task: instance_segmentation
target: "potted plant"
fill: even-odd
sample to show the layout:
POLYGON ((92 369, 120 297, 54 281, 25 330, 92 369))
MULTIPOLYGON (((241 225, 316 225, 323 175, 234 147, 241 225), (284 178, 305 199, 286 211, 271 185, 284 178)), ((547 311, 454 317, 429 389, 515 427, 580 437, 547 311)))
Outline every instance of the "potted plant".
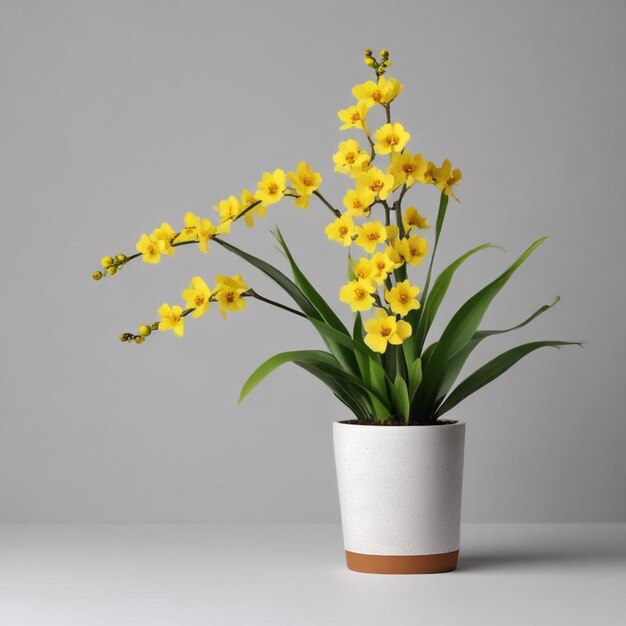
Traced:
POLYGON ((197 275, 183 292, 181 305, 163 304, 158 310, 159 320, 140 326, 136 333, 126 332, 119 337, 124 342, 141 344, 156 330, 183 336, 187 317, 200 318, 215 304, 224 318, 245 309, 250 298, 306 319, 316 329, 327 349, 296 350, 275 355, 256 369, 242 387, 240 402, 275 368, 293 362, 323 382, 345 406, 345 418, 333 424, 338 485, 348 568, 363 572, 408 573, 449 571, 455 568, 458 555, 465 423, 447 418, 451 409, 536 349, 578 342, 536 341, 507 350, 456 384, 467 358, 485 338, 523 327, 559 301, 541 307, 518 325, 502 330, 479 330, 480 323, 491 302, 523 262, 543 243, 544 238, 536 240, 502 273, 471 297, 452 317, 437 341, 430 337, 431 326, 458 268, 475 254, 493 246, 487 242, 468 251, 434 277, 432 269, 450 198, 458 202, 455 192, 463 174, 446 159, 439 166, 407 148, 411 134, 391 116, 392 102, 402 93, 402 83, 385 75, 392 62, 384 49, 377 58, 367 49, 364 62, 376 76, 352 89, 354 103, 338 113, 342 130, 355 130, 361 140, 350 137, 341 142, 333 158, 335 171, 346 176, 349 183, 340 208, 321 193, 322 176, 304 161, 287 173, 281 169, 264 173, 255 190, 228 197, 216 203, 217 220, 187 212, 179 230, 164 223, 140 237, 134 254, 105 256, 93 279, 117 275, 135 258, 154 265, 180 247, 194 245, 205 254, 213 244, 239 256, 280 286, 292 302, 285 304, 266 297, 239 276, 217 275, 213 286, 197 275), (314 202, 333 215, 324 229, 327 239, 346 248, 348 280, 338 288, 339 300, 354 313, 348 327, 301 270, 278 228, 273 233, 286 258, 291 275, 231 244, 231 232, 243 221, 249 228, 276 203, 288 197, 301 209, 314 202), (423 236, 431 224, 408 200, 420 185, 436 190, 440 198, 431 243, 423 236), (412 275, 414 268, 425 271, 418 282, 412 275))

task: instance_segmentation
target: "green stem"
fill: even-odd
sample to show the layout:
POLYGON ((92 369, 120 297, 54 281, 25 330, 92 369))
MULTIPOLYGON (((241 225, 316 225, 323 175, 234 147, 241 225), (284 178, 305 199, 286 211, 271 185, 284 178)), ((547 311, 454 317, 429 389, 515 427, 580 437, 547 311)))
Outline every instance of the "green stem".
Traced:
POLYGON ((316 190, 317 191, 313 191, 313 195, 314 195, 319 198, 332 213, 337 217, 341 217, 341 212, 335 208, 324 198, 320 192, 316 190))
POLYGON ((260 295, 251 289, 241 295, 246 295, 273 306, 292 313, 298 316, 306 318, 307 316, 301 312, 282 304, 260 295))
POLYGON ((448 196, 442 192, 441 194, 435 232, 435 240, 424 287, 422 294, 421 303, 425 304, 430 284, 432 273, 433 264, 438 245, 439 239, 445 217, 448 200, 448 196))
POLYGON ((240 213, 233 219, 233 223, 237 221, 262 202, 261 200, 256 200, 248 206, 245 210, 240 213))

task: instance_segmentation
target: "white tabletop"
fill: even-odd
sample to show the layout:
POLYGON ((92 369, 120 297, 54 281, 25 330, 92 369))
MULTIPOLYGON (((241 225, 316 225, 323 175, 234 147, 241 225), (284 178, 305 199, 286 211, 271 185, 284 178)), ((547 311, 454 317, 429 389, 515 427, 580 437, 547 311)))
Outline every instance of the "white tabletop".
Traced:
POLYGON ((58 626, 191 625, 214 626, 243 625, 304 626, 431 625, 524 626, 572 624, 607 626, 626 623, 626 524, 471 524, 463 527, 459 570, 447 574, 412 576, 382 576, 352 573, 344 567, 340 526, 331 524, 221 525, 68 524, 1 524, 0 529, 0 625, 5 626, 58 626))

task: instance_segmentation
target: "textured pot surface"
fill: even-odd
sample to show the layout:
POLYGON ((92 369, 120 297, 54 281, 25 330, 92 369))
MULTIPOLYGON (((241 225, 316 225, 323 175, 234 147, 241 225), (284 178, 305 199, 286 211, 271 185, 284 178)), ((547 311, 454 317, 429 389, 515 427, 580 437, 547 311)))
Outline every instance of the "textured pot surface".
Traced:
POLYGON ((334 422, 333 429, 336 469, 345 547, 348 567, 360 571, 384 573, 419 573, 449 571, 456 567, 460 536, 460 521, 465 425, 461 422, 428 426, 376 426, 334 422))

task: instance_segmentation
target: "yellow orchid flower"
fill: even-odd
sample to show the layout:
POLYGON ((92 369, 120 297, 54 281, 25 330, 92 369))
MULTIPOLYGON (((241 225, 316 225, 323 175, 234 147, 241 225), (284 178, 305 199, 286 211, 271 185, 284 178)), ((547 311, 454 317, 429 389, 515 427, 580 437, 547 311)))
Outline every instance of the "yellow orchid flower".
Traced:
POLYGON ((425 238, 414 235, 409 236, 411 237, 400 239, 395 239, 391 242, 391 246, 402 259, 412 265, 419 266, 423 261, 427 254, 428 248, 428 242, 425 238))
POLYGON ((424 182, 424 176, 428 164, 423 158, 421 154, 414 155, 405 149, 402 153, 395 152, 391 154, 391 162, 387 172, 394 176, 395 183, 395 187, 405 184, 410 187, 416 182, 424 182))
POLYGON ((365 257, 361 257, 358 261, 353 267, 353 272, 357 279, 368 279, 372 277, 372 271, 373 269, 372 262, 369 258, 365 257))
POLYGON ((151 235, 152 238, 157 240, 161 249, 161 253, 167 255, 175 255, 175 249, 172 245, 176 232, 173 229, 167 222, 163 222, 159 228, 154 229, 151 235))
POLYGON ((173 242, 178 243, 189 241, 195 241, 198 239, 197 226, 199 217, 189 210, 184 216, 184 227, 173 242))
POLYGON ((357 191, 369 190, 378 196, 382 200, 386 200, 389 194, 394 189, 394 177, 390 174, 386 174, 376 167, 372 166, 363 173, 358 175, 356 179, 356 187, 357 191))
POLYGON ((349 304, 353 312, 369 310, 373 305, 375 301, 371 294, 375 292, 375 288, 369 280, 358 279, 352 281, 341 287, 339 294, 340 301, 349 304))
POLYGON ((452 163, 446 158, 440 168, 435 168, 434 176, 435 180, 435 184, 445 195, 453 197, 458 203, 458 199, 453 191, 453 187, 457 185, 462 178, 462 172, 459 168, 452 169, 452 163))
POLYGON ((226 319, 228 311, 235 312, 246 309, 247 304, 246 300, 242 296, 243 293, 249 290, 241 275, 230 277, 223 275, 216 275, 215 299, 218 303, 222 317, 226 319))
POLYGON ((216 228, 209 219, 203 218, 198 220, 197 227, 198 246, 201 252, 206 253, 208 252, 208 242, 217 232, 216 228))
POLYGON ((364 327, 366 334, 364 341, 369 348, 376 352, 383 353, 386 351, 388 344, 399 345, 412 334, 412 329, 409 323, 402 320, 396 320, 395 316, 389 316, 385 310, 378 309, 374 317, 364 323, 364 327))
POLYGON ((354 232, 354 224, 352 218, 345 213, 326 226, 325 233, 329 240, 338 242, 347 247, 351 245, 354 232))
POLYGON ((377 154, 383 155, 402 151, 408 142, 411 136, 404 128, 402 124, 398 123, 386 123, 377 130, 374 134, 375 144, 374 149, 377 154))
POLYGON ((340 173, 347 174, 354 177, 360 173, 368 166, 371 157, 370 153, 362 150, 358 142, 353 139, 349 139, 339 143, 338 150, 333 156, 333 161, 335 165, 334 171, 340 173))
POLYGON ((346 130, 352 128, 356 128, 364 130, 367 134, 368 131, 366 123, 367 112, 368 106, 362 102, 339 111, 337 115, 343 123, 339 130, 346 130))
POLYGON ((385 280, 393 270, 395 266, 394 262, 390 258, 386 253, 378 252, 371 257, 372 272, 371 277, 378 285, 383 284, 385 280))
POLYGON ((254 225, 254 217, 257 216, 262 219, 266 215, 267 207, 261 203, 256 205, 251 209, 248 208, 257 201, 254 193, 247 189, 243 189, 241 193, 241 202, 239 215, 243 214, 243 219, 247 227, 250 228, 254 225))
POLYGON ((310 197, 312 193, 318 189, 322 181, 321 175, 313 170, 312 166, 302 160, 298 164, 295 172, 289 172, 287 175, 294 186, 295 190, 299 197, 294 200, 297 207, 304 208, 308 208, 310 197))
POLYGON ((388 104, 392 101, 401 93, 403 86, 394 78, 387 78, 380 76, 377 83, 370 81, 355 85, 352 90, 353 96, 361 103, 369 108, 378 104, 384 105, 388 104))
POLYGON ((412 310, 420 309, 420 304, 416 297, 420 291, 417 286, 412 286, 407 279, 397 283, 394 288, 385 290, 385 299, 390 306, 393 313, 400 315, 404 317, 412 310))
POLYGON ((355 229, 357 236, 355 243, 369 253, 373 253, 379 243, 384 243, 387 237, 387 232, 385 227, 380 221, 376 220, 376 221, 367 222, 360 226, 356 226, 355 229))
POLYGON ((422 216, 415 207, 411 206, 405 210, 402 220, 404 229, 407 234, 413 227, 422 230, 430 228, 430 225, 426 217, 422 216))
POLYGON ((142 254, 142 260, 147 263, 156 264, 160 263, 160 257, 162 250, 159 240, 144 233, 143 233, 136 245, 136 250, 142 254))
POLYGON ((347 209, 347 213, 352 216, 368 216, 370 212, 370 207, 375 202, 376 194, 368 188, 363 187, 360 189, 349 189, 343 199, 343 206, 347 209))
POLYGON ((176 305, 171 308, 166 302, 158 309, 158 314, 161 319, 157 328, 161 331, 173 330, 174 334, 180 337, 184 336, 184 318, 182 317, 183 309, 179 306, 176 305))
POLYGON ((262 175, 262 179, 257 184, 257 190, 255 194, 255 198, 262 201, 262 203, 269 206, 281 200, 285 191, 286 183, 286 179, 284 171, 277 167, 272 173, 266 172, 262 175))
POLYGON ((200 317, 208 311, 210 305, 211 291, 209 287, 201 277, 196 276, 192 278, 189 288, 182 291, 182 296, 185 301, 186 308, 193 308, 192 317, 196 318, 200 317))

